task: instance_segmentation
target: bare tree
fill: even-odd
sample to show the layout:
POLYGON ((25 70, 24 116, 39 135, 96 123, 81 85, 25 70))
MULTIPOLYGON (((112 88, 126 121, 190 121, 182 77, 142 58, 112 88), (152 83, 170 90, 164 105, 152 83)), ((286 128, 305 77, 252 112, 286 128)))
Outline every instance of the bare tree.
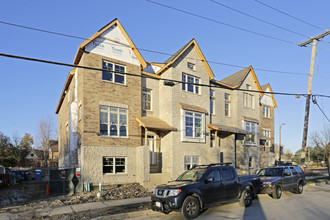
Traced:
POLYGON ((21 138, 18 133, 19 132, 15 131, 12 136, 12 143, 16 150, 15 154, 17 162, 18 167, 19 166, 21 165, 22 149, 20 145, 21 139, 21 138))
POLYGON ((321 131, 312 133, 311 138, 312 143, 316 146, 320 147, 322 149, 324 156, 325 157, 329 175, 330 177, 330 126, 327 127, 326 127, 321 131))
POLYGON ((38 131, 37 138, 39 147, 43 150, 44 154, 44 164, 47 164, 47 162, 49 154, 50 140, 52 140, 53 135, 55 130, 54 128, 54 124, 51 116, 46 117, 48 118, 41 118, 38 124, 38 131))

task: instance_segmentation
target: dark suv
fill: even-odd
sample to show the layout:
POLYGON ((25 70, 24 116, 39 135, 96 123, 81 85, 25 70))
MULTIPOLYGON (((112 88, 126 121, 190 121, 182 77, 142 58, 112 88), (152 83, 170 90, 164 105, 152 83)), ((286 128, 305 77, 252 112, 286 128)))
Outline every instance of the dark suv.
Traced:
POLYGON ((299 194, 303 193, 303 187, 306 183, 305 179, 305 175, 302 169, 298 166, 280 166, 276 167, 261 169, 258 173, 261 180, 261 185, 260 194, 269 194, 273 198, 278 200, 281 196, 283 191, 290 191, 292 190, 299 194))

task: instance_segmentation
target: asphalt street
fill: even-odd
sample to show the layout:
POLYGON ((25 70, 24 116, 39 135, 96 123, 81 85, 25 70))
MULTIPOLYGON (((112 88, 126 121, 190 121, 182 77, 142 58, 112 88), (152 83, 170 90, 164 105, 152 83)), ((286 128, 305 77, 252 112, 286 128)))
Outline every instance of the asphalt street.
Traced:
MULTIPOLYGON (((290 220, 294 219, 305 220, 326 220, 330 219, 330 184, 321 184, 323 185, 315 186, 309 185, 304 187, 304 191, 301 195, 288 192, 284 192, 280 200, 275 200, 267 195, 259 195, 259 199, 253 201, 253 205, 247 208, 240 207, 237 202, 214 207, 207 210, 196 219, 224 219, 255 220, 290 220)), ((138 220, 147 219, 184 219, 180 214, 181 213, 173 212, 167 215, 149 210, 147 211, 142 211, 136 212, 132 215, 126 217, 122 216, 102 217, 98 219, 134 219, 138 220)))

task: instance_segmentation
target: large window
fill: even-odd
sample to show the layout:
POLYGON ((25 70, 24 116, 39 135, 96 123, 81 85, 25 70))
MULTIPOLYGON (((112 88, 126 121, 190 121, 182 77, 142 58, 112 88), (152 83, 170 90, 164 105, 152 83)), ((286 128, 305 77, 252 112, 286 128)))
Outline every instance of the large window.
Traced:
POLYGON ((203 118, 203 114, 201 113, 189 111, 187 111, 185 109, 184 113, 185 137, 188 138, 194 138, 199 139, 203 138, 204 127, 203 118))
POLYGON ((224 102, 225 110, 224 108, 225 112, 225 116, 230 117, 230 101, 231 97, 230 99, 230 94, 225 93, 224 96, 225 104, 224 102))
POLYGON ((250 108, 254 108, 254 95, 247 93, 244 92, 243 95, 243 103, 244 107, 250 108))
POLYGON ((101 136, 122 137, 126 137, 128 136, 127 131, 127 116, 128 114, 127 109, 123 109, 119 108, 104 106, 100 106, 100 134, 101 136))
POLYGON ((188 83, 189 83, 199 84, 199 79, 196 77, 188 75, 183 73, 182 76, 182 82, 187 82, 182 84, 182 90, 194 93, 199 94, 199 86, 197 85, 189 84, 185 84, 188 83))
POLYGON ((195 165, 198 165, 199 163, 199 156, 185 156, 184 159, 184 168, 185 170, 189 170, 191 168, 195 165))
POLYGON ((104 80, 120 84, 125 84, 125 75, 120 73, 125 73, 125 66, 124 66, 117 64, 112 63, 107 61, 103 61, 102 68, 103 66, 103 69, 111 71, 115 71, 115 73, 113 72, 102 71, 102 80, 104 80))
POLYGON ((103 174, 111 174, 126 173, 126 158, 124 157, 103 157, 103 174))
POLYGON ((255 123, 249 122, 245 122, 245 128, 247 132, 246 137, 246 141, 247 143, 251 143, 255 144, 256 142, 256 130, 257 124, 255 123))
POLYGON ((149 111, 152 110, 152 90, 150 89, 143 88, 142 93, 142 104, 143 110, 149 111))
POLYGON ((210 90, 210 114, 215 114, 215 92, 214 90, 210 90))
POLYGON ((266 118, 270 118, 270 108, 266 106, 263 106, 263 117, 266 118))
POLYGON ((270 147, 270 143, 271 145, 270 140, 271 135, 270 137, 270 131, 268 130, 263 130, 262 133, 264 137, 268 138, 265 143, 266 148, 267 147, 270 147))

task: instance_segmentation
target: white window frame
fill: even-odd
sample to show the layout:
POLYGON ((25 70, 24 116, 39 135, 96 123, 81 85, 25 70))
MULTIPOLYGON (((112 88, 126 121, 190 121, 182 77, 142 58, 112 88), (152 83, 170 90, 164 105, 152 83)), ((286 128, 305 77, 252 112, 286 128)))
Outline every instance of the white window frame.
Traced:
POLYGON ((271 147, 271 140, 270 142, 271 135, 271 131, 269 130, 263 129, 262 132, 263 136, 268 138, 270 138, 265 141, 265 146, 267 147, 271 147))
POLYGON ((199 163, 199 159, 200 159, 198 155, 185 155, 184 158, 184 170, 188 170, 189 169, 195 165, 198 165, 199 163))
POLYGON ((187 62, 187 65, 188 69, 192 70, 196 70, 195 64, 190 62, 187 62))
MULTIPOLYGON (((102 80, 105 81, 110 82, 121 85, 126 85, 126 74, 115 73, 113 72, 102 71, 102 80), (124 78, 123 83, 114 81, 116 80, 116 76, 121 76, 124 78), (105 74, 111 76, 111 79, 105 79, 105 74)), ((102 60, 102 68, 106 70, 119 72, 126 73, 126 67, 122 65, 111 62, 104 60, 102 60), (119 71, 115 69, 117 68, 124 69, 121 71, 119 71), (109 66, 112 65, 112 67, 109 66)))
POLYGON ((205 113, 198 112, 182 109, 181 110, 181 141, 192 142, 200 142, 205 143, 205 113), (200 136, 196 136, 196 127, 197 129, 196 125, 195 127, 196 119, 201 119, 200 124, 200 132, 200 136), (186 119, 188 117, 192 118, 193 126, 186 126, 186 119), (192 136, 187 136, 186 133, 186 127, 192 128, 192 136), (200 114, 200 118, 199 116, 200 114))
POLYGON ((266 106, 263 105, 263 117, 266 118, 270 118, 270 107, 266 106))
POLYGON ((100 136, 108 137, 112 137, 117 138, 115 137, 123 138, 127 138, 128 136, 128 109, 115 107, 109 106, 100 105, 99 109, 100 119, 100 136), (102 134, 101 129, 101 125, 107 125, 107 134, 102 134), (108 114, 107 115, 107 121, 103 123, 102 123, 102 119, 101 117, 102 113, 108 114), (122 126, 126 126, 126 135, 121 135, 120 131, 122 126), (113 132, 114 131, 115 131, 112 127, 112 125, 117 127, 116 129, 117 135, 111 135, 111 128, 113 132), (117 117, 112 119, 115 119, 117 123, 115 125, 114 121, 111 125, 111 116, 115 116, 117 117))
POLYGON ((211 115, 215 115, 215 90, 212 90, 211 88, 210 93, 210 113, 211 115))
POLYGON ((184 73, 182 73, 182 90, 185 91, 190 92, 196 94, 200 94, 200 87, 199 85, 187 84, 185 83, 194 83, 198 84, 200 83, 200 79, 194 76, 184 73), (191 90, 192 88, 192 92, 191 90), (188 80, 189 79, 191 80, 188 80))
POLYGON ((145 111, 152 111, 152 90, 147 88, 143 88, 142 91, 142 109, 145 111), (150 108, 148 110, 147 106, 148 102, 150 104, 150 108), (150 97, 150 101, 148 100, 148 96, 150 97), (144 100, 144 97, 146 97, 146 100, 144 100))
POLYGON ((244 92, 243 95, 243 103, 244 107, 254 109, 254 95, 244 92))
POLYGON ((244 128, 247 132, 246 136, 245 137, 245 144, 248 145, 256 145, 257 143, 257 123, 252 122, 248 121, 244 121, 244 128), (254 131, 251 130, 255 129, 254 130, 254 131), (254 141, 251 140, 254 139, 254 141))
POLYGON ((230 112, 231 114, 231 98, 230 94, 226 93, 224 95, 224 114, 226 117, 230 117, 231 116, 230 112))
POLYGON ((112 174, 126 174, 127 172, 127 159, 126 157, 122 157, 118 156, 117 157, 107 156, 103 156, 102 159, 102 169, 103 175, 112 174), (104 160, 105 158, 114 160, 113 161, 113 164, 104 164, 105 161, 104 160), (104 167, 112 167, 112 172, 104 172, 104 167), (116 173, 117 167, 123 167, 124 166, 124 171, 125 172, 117 172, 116 173), (124 159, 124 164, 117 164, 117 159, 124 159))

